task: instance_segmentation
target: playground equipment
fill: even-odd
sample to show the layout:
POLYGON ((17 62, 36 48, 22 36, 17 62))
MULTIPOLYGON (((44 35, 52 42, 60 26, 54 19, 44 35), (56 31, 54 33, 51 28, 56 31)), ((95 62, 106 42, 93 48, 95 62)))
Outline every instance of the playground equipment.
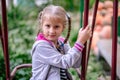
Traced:
MULTIPOLYGON (((118 0, 114 0, 114 2, 113 7, 114 5, 113 10, 113 29, 112 33, 113 31, 112 45, 112 67, 111 80, 115 80, 116 78, 116 66, 117 56, 116 58, 117 54, 117 15, 118 11, 117 13, 118 5, 118 0)), ((92 38, 91 37, 88 50, 88 54, 86 52, 86 46, 84 50, 83 49, 83 54, 86 54, 82 56, 83 60, 82 58, 82 73, 81 80, 85 80, 85 77, 87 68, 87 64, 89 59, 88 60, 89 56, 90 46, 92 38), (87 56, 85 55, 87 54, 87 56)), ((87 20, 88 22, 88 14, 87 16, 88 12, 89 0, 85 0, 84 3, 84 27, 88 24, 87 20)), ((92 28, 93 26, 92 31, 94 28, 94 24, 96 23, 94 23, 96 15, 97 10, 96 10, 98 6, 98 1, 100 0, 96 0, 94 11, 94 15, 92 24, 92 28)))
MULTIPOLYGON (((11 73, 10 75, 10 71, 9 59, 8 48, 8 31, 7 24, 6 9, 6 0, 1 0, 2 12, 2 25, 0 31, 0 36, 2 44, 4 55, 6 70, 6 80, 8 80, 12 79, 15 74, 15 73, 17 70, 22 68, 31 67, 31 64, 24 64, 16 66, 12 72, 11 73)), ((114 6, 113 11, 114 9, 113 20, 113 31, 112 46, 112 67, 111 80, 115 80, 116 78, 116 64, 117 56, 116 58, 117 54, 117 14, 118 4, 118 0, 114 0, 114 6)), ((87 67, 89 58, 90 48, 92 37, 90 40, 88 51, 86 50, 87 48, 86 44, 88 43, 86 41, 85 46, 85 47, 83 51, 84 56, 83 54, 82 56, 82 64, 81 75, 78 71, 79 77, 82 80, 87 80, 85 79, 86 75, 87 67), (86 53, 87 52, 89 53, 86 53)), ((88 18, 89 16, 88 17, 89 10, 88 12, 89 8, 89 0, 84 0, 84 25, 83 23, 84 29, 87 24, 88 26, 88 18)), ((95 22, 97 10, 99 0, 96 0, 94 10, 94 14, 92 24, 93 28, 92 26, 92 32, 94 29, 95 22)))

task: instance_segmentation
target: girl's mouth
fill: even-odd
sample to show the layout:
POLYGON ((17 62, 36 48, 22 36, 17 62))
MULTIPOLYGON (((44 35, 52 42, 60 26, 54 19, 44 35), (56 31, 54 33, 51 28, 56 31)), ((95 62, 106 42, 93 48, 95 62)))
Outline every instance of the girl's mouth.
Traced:
POLYGON ((55 37, 55 35, 48 35, 51 37, 55 37))

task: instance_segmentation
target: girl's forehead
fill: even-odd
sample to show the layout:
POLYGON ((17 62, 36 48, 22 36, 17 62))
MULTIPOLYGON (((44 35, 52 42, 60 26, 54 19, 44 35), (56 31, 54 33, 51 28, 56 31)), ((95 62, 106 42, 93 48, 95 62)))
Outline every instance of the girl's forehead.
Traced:
POLYGON ((48 15, 44 15, 43 22, 45 21, 56 22, 63 23, 64 25, 65 19, 57 15, 47 14, 48 15))

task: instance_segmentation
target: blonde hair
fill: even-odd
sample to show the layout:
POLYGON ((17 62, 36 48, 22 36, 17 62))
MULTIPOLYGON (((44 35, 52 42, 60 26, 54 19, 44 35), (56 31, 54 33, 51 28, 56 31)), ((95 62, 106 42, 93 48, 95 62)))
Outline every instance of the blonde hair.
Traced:
MULTIPOLYGON (((64 9, 65 8, 63 8, 60 6, 51 5, 46 7, 43 9, 44 10, 40 12, 38 18, 39 24, 40 26, 44 20, 46 14, 55 15, 51 17, 54 17, 61 20, 63 24, 64 28, 65 26, 68 21, 68 32, 66 37, 64 41, 64 43, 66 43, 70 35, 71 27, 71 20, 69 15, 68 17, 68 15, 64 9)), ((39 35, 40 30, 41 30, 39 25, 39 29, 38 33, 39 35)))

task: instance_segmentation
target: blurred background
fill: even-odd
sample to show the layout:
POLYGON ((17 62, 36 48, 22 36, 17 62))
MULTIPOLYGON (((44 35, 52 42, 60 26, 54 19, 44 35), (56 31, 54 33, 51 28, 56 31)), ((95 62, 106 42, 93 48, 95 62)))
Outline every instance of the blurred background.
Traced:
MULTIPOLYGON (((83 8, 82 0, 6 0, 7 8, 7 15, 8 27, 9 35, 8 33, 9 41, 9 50, 10 66, 10 70, 12 71, 14 67, 20 64, 27 63, 31 63, 31 57, 30 53, 32 46, 33 42, 34 43, 37 32, 38 24, 38 20, 37 18, 39 13, 42 9, 48 5, 52 4, 61 6, 71 15, 72 23, 72 28, 71 35, 69 41, 70 41, 70 45, 73 46, 74 42, 76 41, 78 29, 82 27, 82 23, 80 22, 83 22, 81 14, 82 14, 83 8)), ((86 80, 110 80, 110 66, 106 64, 104 58, 97 58, 99 57, 98 52, 97 42, 102 39, 111 39, 112 37, 112 26, 113 6, 113 1, 111 0, 100 0, 99 4, 98 9, 95 27, 93 36, 93 40, 91 45, 91 49, 88 67, 87 73, 86 80)), ((14 80, 29 80, 31 76, 31 68, 27 68, 29 69, 24 69, 18 70, 14 78, 14 80)), ((1 42, 0 45, 0 80, 5 80, 5 67, 3 54, 1 42)), ((89 24, 91 24, 92 19, 93 15, 93 11, 95 0, 90 0, 89 13, 89 24)), ((120 17, 118 17, 118 43, 120 46, 120 17)), ((79 80, 79 79, 75 70, 71 69, 70 70, 70 71, 74 79, 75 80, 79 80)), ((118 12, 118 16, 120 16, 120 0, 119 1, 118 6, 119 4, 118 12)), ((0 17, 1 19, 1 3, 0 5, 0 17)), ((63 36, 66 36, 66 30, 63 34, 63 36)), ((0 24, 1 24, 1 20, 0 19, 0 24)), ((1 2, 1 0, 0 0, 0 4, 1 2)))

